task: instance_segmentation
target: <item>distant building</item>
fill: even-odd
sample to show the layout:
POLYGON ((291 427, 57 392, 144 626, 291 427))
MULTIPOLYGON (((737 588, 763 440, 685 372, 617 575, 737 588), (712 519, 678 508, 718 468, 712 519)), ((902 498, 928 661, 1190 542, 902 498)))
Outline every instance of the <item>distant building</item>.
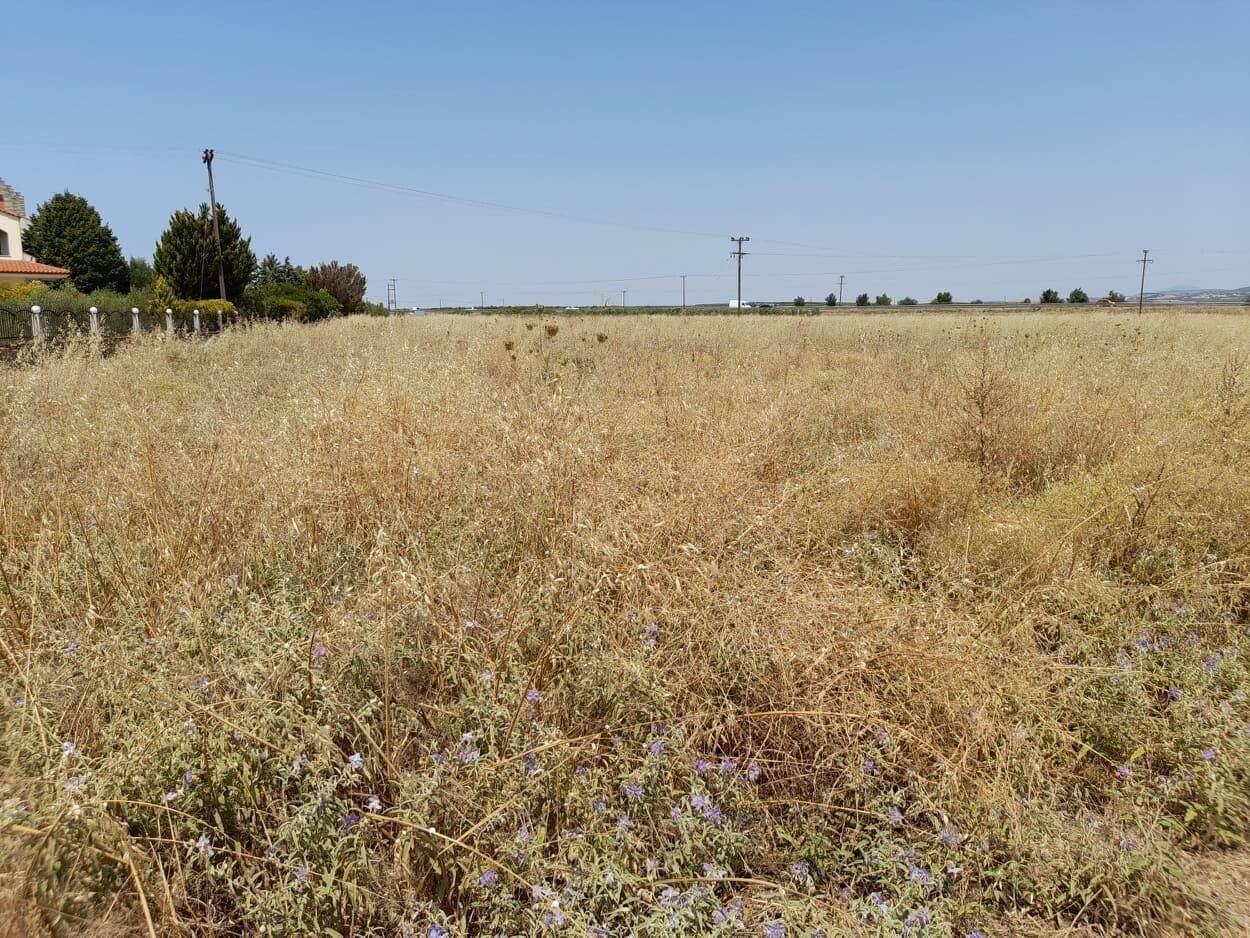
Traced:
POLYGON ((0 180, 0 282, 17 282, 58 280, 68 278, 72 272, 67 269, 38 263, 34 258, 22 251, 22 232, 30 225, 25 213, 25 204, 22 195, 0 180))

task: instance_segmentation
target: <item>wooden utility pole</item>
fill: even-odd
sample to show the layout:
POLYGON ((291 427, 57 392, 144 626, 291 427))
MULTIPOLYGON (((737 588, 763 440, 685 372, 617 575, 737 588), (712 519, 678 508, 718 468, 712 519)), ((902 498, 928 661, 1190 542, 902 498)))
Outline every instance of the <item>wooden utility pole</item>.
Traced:
POLYGON ((226 301, 226 289, 224 275, 224 266, 221 245, 217 203, 215 192, 212 165, 215 151, 206 148, 203 152, 202 160, 207 168, 210 199, 212 208, 212 217, 214 238, 216 250, 219 293, 219 297, 222 301, 226 301))
POLYGON ((743 243, 749 241, 750 237, 730 237, 731 242, 735 242, 737 246, 736 250, 731 252, 731 257, 737 257, 737 308, 740 312, 742 308, 741 279, 742 258, 747 253, 742 250, 743 243))
POLYGON ((1148 250, 1143 249, 1143 258, 1137 261, 1142 267, 1141 282, 1139 292, 1139 314, 1141 314, 1144 301, 1144 285, 1146 269, 1146 264, 1154 262, 1148 258, 1148 250))

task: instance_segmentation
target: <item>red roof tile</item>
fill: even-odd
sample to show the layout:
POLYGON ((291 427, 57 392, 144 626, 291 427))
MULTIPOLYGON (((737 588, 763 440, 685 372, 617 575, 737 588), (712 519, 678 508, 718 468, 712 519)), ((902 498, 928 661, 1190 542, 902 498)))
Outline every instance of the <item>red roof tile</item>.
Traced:
POLYGON ((8 209, 0 202, 0 213, 21 220, 24 216, 8 209))
POLYGON ((52 277, 61 277, 68 276, 72 273, 68 269, 27 261, 0 260, 0 275, 5 274, 42 275, 52 277))

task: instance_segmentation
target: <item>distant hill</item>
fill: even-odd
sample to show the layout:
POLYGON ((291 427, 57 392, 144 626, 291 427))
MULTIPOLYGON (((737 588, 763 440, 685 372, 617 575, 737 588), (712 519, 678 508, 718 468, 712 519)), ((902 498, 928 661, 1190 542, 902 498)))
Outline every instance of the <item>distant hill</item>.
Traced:
POLYGON ((1210 304, 1233 303, 1250 303, 1250 285, 1241 288, 1225 289, 1200 287, 1174 287, 1155 292, 1146 291, 1145 302, 1159 304, 1210 304))

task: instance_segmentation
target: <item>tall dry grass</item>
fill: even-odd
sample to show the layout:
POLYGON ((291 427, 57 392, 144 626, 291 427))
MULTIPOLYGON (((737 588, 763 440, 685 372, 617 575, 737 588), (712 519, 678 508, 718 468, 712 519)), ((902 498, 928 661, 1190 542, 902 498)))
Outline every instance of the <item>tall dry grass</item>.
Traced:
POLYGON ((569 319, 424 318, 256 328, 200 343, 141 340, 106 358, 77 345, 5 372, 0 435, 3 666, 3 890, 19 933, 292 934, 588 933, 787 934, 1025 934, 1045 924, 1139 934, 1236 928, 1185 871, 1184 849, 1240 844, 1250 817, 1246 634, 1250 323, 1243 313, 903 315, 791 319, 569 319))

